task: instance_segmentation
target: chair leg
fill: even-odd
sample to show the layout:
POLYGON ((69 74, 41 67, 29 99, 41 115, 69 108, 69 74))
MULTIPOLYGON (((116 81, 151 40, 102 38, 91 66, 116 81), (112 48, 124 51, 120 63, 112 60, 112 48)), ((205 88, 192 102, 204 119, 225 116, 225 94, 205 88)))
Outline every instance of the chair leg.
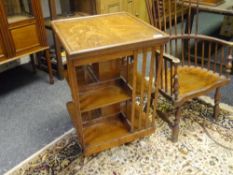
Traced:
POLYGON ((214 100, 214 107, 213 118, 216 119, 217 119, 218 115, 219 115, 220 109, 219 105, 221 96, 220 89, 221 88, 216 88, 214 100))
POLYGON ((177 142, 178 140, 179 131, 180 117, 180 112, 181 108, 179 107, 177 107, 176 110, 175 114, 175 118, 174 123, 172 127, 172 142, 177 142))

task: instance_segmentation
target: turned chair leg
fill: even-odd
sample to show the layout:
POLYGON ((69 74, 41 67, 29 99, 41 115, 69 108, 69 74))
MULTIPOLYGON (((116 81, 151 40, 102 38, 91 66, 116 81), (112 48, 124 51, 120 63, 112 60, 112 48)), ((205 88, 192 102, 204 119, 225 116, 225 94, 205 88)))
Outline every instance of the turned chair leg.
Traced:
POLYGON ((172 127, 172 142, 177 142, 178 140, 179 131, 180 117, 180 109, 181 111, 180 107, 177 107, 176 110, 175 114, 175 118, 174 123, 172 127))
POLYGON ((221 88, 216 88, 214 99, 214 105, 213 118, 216 119, 217 119, 218 115, 219 115, 220 109, 219 105, 221 96, 220 89, 221 88))

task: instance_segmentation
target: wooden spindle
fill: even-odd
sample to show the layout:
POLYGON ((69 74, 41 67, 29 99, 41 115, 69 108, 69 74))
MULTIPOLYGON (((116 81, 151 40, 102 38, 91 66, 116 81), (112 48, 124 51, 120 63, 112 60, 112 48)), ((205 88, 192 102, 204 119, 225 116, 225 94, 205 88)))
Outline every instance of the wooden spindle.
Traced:
POLYGON ((170 91, 171 97, 173 94, 173 65, 171 61, 170 62, 170 91))
MULTIPOLYGON (((172 34, 172 23, 171 10, 171 0, 168 0, 169 12, 169 31, 170 37, 172 34)), ((170 54, 172 54, 172 41, 170 40, 169 42, 170 46, 169 44, 170 50, 170 54)))
POLYGON ((138 58, 138 51, 134 51, 134 55, 133 70, 133 80, 132 87, 133 85, 132 96, 132 104, 131 119, 131 132, 133 132, 134 131, 135 121, 134 119, 135 115, 136 98, 136 90, 137 78, 137 74, 138 58))
POLYGON ((188 63, 189 67, 191 63, 191 52, 190 39, 188 39, 188 63))
POLYGON ((211 48, 212 44, 213 43, 209 42, 208 51, 208 64, 207 64, 209 71, 210 69, 211 55, 211 48))
POLYGON ((143 54, 142 68, 141 79, 140 95, 140 107, 139 114, 138 125, 138 129, 141 129, 142 123, 142 116, 144 103, 144 99, 145 83, 146 68, 147 60, 147 50, 145 50, 144 49, 143 54))
POLYGON ((196 14, 196 29, 195 33, 198 34, 199 24, 199 0, 197 0, 196 14))
POLYGON ((152 13, 154 21, 154 26, 158 28, 158 20, 157 17, 158 19, 157 14, 157 9, 156 5, 157 7, 156 1, 152 1, 152 13))
POLYGON ((160 86, 161 84, 161 89, 164 89, 164 86, 163 75, 164 61, 162 62, 162 66, 160 74, 160 80, 161 78, 160 86))
POLYGON ((216 65, 218 58, 217 60, 218 54, 218 43, 215 43, 215 47, 214 60, 214 64, 213 69, 216 73, 216 65))
POLYGON ((161 2, 157 1, 157 6, 156 4, 157 10, 158 23, 158 27, 161 31, 162 30, 161 21, 161 19, 160 14, 161 16, 160 11, 160 3, 161 2))
POLYGON ((222 72, 223 68, 224 58, 225 54, 224 51, 224 47, 222 47, 221 50, 221 54, 220 67, 220 75, 222 75, 222 74, 223 70, 222 72))
POLYGON ((201 66, 204 67, 205 51, 205 44, 203 40, 202 42, 202 53, 201 62, 201 66))
POLYGON ((181 39, 182 45, 182 49, 181 47, 182 51, 182 65, 184 65, 184 61, 185 53, 184 54, 185 47, 184 49, 185 45, 184 47, 184 41, 185 40, 181 39))
POLYGON ((176 63, 174 66, 174 99, 175 101, 178 100, 179 93, 179 89, 178 74, 178 67, 176 63))
POLYGON ((164 27, 164 31, 166 31, 167 30, 166 17, 165 2, 165 0, 161 1, 163 2, 162 4, 163 10, 163 14, 162 12, 163 15, 164 26, 163 24, 164 27))
POLYGON ((167 80, 168 73, 168 66, 167 65, 168 61, 166 60, 164 61, 165 67, 164 73, 165 79, 165 92, 169 91, 168 90, 168 78, 167 80))
POLYGON ((232 54, 232 48, 229 48, 227 60, 226 69, 226 74, 227 78, 231 79, 230 78, 230 75, 232 67, 232 59, 233 61, 232 54))
POLYGON ((194 52, 195 56, 194 60, 195 59, 194 63, 195 61, 195 66, 197 66, 197 53, 198 41, 199 40, 195 39, 195 46, 194 50, 195 54, 194 52))
MULTIPOLYGON (((157 106, 158 98, 158 88, 155 88, 154 102, 154 106, 152 120, 152 127, 155 127, 155 119, 157 106)), ((158 62, 158 66, 157 64, 158 70, 157 68, 156 73, 157 75, 161 72, 163 60, 163 54, 164 50, 163 46, 160 46, 160 56, 158 62)), ((159 76, 155 76, 156 77, 155 82, 155 87, 158 87, 158 85, 160 82, 159 76)))
POLYGON ((191 0, 189 0, 189 4, 188 15, 188 34, 192 33, 191 32, 191 0))
POLYGON ((147 98, 147 102, 146 117, 146 127, 148 127, 149 120, 150 110, 151 99, 152 85, 154 79, 154 75, 155 59, 155 52, 152 47, 151 59, 150 64, 149 83, 148 81, 149 86, 148 84, 147 98))
MULTIPOLYGON (((174 17, 175 19, 174 18, 175 22, 175 35, 177 35, 177 4, 176 0, 174 2, 174 12, 175 12, 174 17)), ((178 50, 177 39, 175 39, 175 56, 178 56, 178 50)))
POLYGON ((146 6, 148 14, 150 24, 154 26, 155 26, 152 13, 152 7, 151 2, 152 4, 153 2, 153 0, 152 1, 152 2, 150 1, 152 0, 146 0, 146 6))
POLYGON ((181 34, 184 34, 184 0, 182 0, 181 9, 181 34))

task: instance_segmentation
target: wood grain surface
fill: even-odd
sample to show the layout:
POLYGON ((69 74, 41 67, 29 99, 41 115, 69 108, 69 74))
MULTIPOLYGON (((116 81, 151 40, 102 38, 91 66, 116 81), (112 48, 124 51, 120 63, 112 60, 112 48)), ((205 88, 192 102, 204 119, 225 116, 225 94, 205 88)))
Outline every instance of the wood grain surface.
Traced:
POLYGON ((119 13, 109 14, 103 15, 99 15, 91 17, 75 18, 63 20, 58 20, 52 21, 52 25, 59 37, 67 51, 71 55, 77 53, 87 52, 91 50, 99 50, 104 48, 111 47, 119 45, 125 45, 133 43, 162 38, 167 35, 146 23, 134 17, 127 13, 121 12, 119 13))

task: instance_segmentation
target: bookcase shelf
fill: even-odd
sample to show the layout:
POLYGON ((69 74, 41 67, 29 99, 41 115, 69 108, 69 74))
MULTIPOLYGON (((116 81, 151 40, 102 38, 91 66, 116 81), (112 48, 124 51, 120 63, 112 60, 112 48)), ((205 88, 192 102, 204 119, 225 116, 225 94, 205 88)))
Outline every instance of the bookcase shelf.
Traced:
POLYGON ((86 86, 86 90, 80 93, 80 108, 81 112, 85 112, 107 106, 125 101, 131 99, 132 95, 131 91, 124 81, 120 79, 119 79, 111 81, 107 81, 90 85, 91 86, 86 86))

